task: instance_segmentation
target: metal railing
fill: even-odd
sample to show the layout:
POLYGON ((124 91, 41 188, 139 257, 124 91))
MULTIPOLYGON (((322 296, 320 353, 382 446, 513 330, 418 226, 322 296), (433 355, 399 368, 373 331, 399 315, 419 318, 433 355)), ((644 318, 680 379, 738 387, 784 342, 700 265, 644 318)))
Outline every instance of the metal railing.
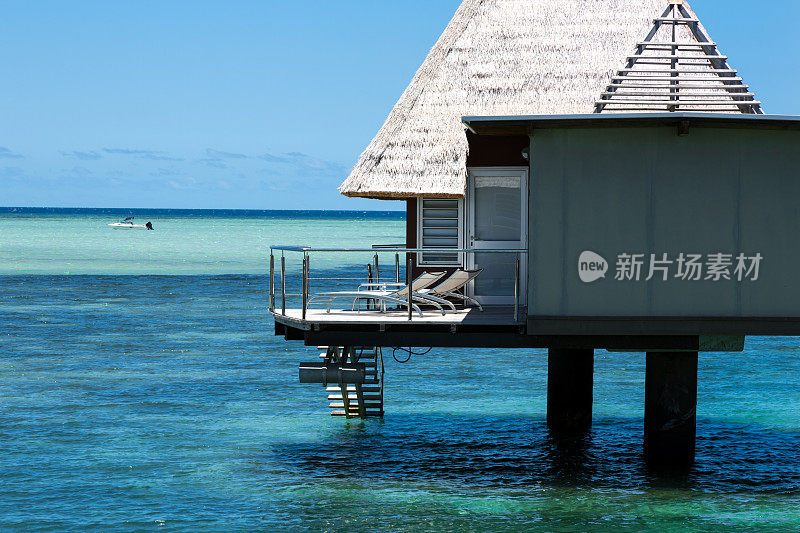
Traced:
MULTIPOLYGON (((301 306, 301 317, 305 321, 311 300, 310 289, 311 281, 321 282, 346 281, 350 282, 359 281, 363 284, 380 285, 389 285, 398 287, 411 286, 413 279, 413 254, 445 253, 458 256, 461 267, 467 263, 466 259, 469 254, 514 254, 513 316, 516 323, 519 317, 521 281, 521 258, 529 252, 523 249, 464 249, 442 248, 408 248, 397 245, 376 245, 371 248, 318 248, 307 246, 289 246, 275 245, 270 247, 269 308, 272 313, 278 314, 276 309, 278 299, 280 303, 280 314, 286 316, 287 297, 299 297, 301 306), (366 265, 366 275, 311 277, 311 254, 371 254, 370 261, 366 265), (299 292, 287 292, 287 254, 302 254, 300 273, 299 292), (393 254, 393 274, 394 282, 381 281, 380 255, 393 254), (280 253, 280 285, 275 281, 277 277, 275 255, 280 253), (402 273, 400 259, 402 254, 407 255, 402 273), (401 283, 402 278, 405 284, 401 283)), ((406 306, 408 321, 412 320, 414 305, 413 301, 414 294, 408 290, 406 306)), ((417 270, 441 268, 458 268, 459 264, 452 265, 442 264, 418 265, 417 270)))

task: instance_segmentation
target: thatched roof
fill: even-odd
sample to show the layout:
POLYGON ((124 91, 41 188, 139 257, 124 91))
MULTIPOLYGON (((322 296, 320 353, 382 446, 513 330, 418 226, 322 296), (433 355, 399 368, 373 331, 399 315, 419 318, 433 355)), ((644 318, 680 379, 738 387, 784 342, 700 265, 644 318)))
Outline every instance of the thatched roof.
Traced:
POLYGON ((338 190, 346 196, 396 199, 420 196, 463 197, 466 186, 467 139, 460 117, 468 115, 517 115, 590 113, 615 72, 652 28, 654 19, 664 12, 668 0, 465 0, 402 95, 379 132, 364 152, 350 175, 338 190))

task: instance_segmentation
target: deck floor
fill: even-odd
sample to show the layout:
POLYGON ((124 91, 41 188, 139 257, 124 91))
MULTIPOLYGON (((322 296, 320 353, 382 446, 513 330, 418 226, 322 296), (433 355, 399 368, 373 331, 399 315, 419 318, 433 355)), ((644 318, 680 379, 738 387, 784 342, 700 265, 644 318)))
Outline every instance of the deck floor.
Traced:
MULTIPOLYGON (((302 320, 302 309, 287 309, 283 316, 279 308, 273 314, 278 321, 299 326, 309 326, 313 324, 326 325, 340 324, 344 325, 409 324, 408 313, 404 310, 390 310, 383 313, 378 311, 366 310, 357 311, 332 309, 329 313, 323 309, 308 309, 305 320, 302 320)), ((484 312, 475 308, 469 309, 460 309, 454 313, 448 310, 445 316, 435 309, 424 309, 422 318, 415 312, 410 323, 421 325, 512 325, 524 323, 525 312, 520 308, 517 321, 514 320, 513 306, 484 306, 484 312)))

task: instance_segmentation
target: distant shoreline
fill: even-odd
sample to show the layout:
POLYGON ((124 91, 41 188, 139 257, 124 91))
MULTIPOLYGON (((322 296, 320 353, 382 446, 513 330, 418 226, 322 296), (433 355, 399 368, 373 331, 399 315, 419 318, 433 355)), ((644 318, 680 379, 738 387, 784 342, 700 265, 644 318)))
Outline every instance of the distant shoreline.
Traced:
POLYGON ((107 215, 143 217, 166 216, 176 217, 185 216, 206 216, 252 218, 348 218, 405 219, 405 211, 370 211, 348 210, 265 210, 243 209, 182 209, 160 208, 79 208, 57 207, 0 207, 0 214, 61 215, 107 215))

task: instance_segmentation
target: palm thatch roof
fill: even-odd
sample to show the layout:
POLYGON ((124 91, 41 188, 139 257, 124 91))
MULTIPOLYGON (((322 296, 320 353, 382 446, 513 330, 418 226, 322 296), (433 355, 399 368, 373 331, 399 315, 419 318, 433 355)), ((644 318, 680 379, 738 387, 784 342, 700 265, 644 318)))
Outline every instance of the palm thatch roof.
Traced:
POLYGON ((590 113, 617 71, 653 27, 654 19, 662 15, 671 0, 465 0, 395 106, 380 131, 363 153, 352 172, 339 189, 345 196, 392 199, 421 196, 455 198, 464 196, 466 185, 467 138, 460 117, 468 115, 516 115, 590 113))

